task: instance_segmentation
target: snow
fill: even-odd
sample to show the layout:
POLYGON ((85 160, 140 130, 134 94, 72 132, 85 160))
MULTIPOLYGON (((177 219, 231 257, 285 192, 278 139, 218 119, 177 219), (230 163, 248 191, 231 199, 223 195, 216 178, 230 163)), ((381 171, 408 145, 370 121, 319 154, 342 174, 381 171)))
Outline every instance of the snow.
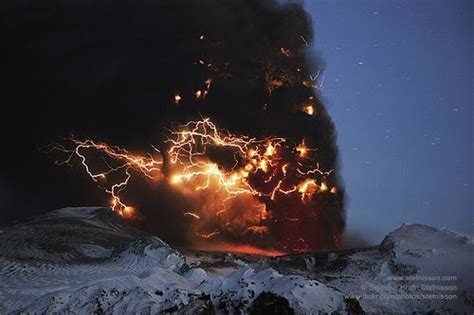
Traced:
MULTIPOLYGON (((388 235, 379 247, 334 253, 312 253, 265 259, 232 254, 193 252, 182 253, 172 248, 160 239, 137 230, 106 208, 64 208, 15 226, 3 228, 0 234, 0 314, 21 312, 42 313, 60 312, 81 313, 103 312, 107 314, 177 312, 195 313, 204 311, 245 313, 255 306, 255 300, 265 292, 270 292, 287 300, 290 307, 298 314, 325 312, 347 312, 349 305, 346 297, 354 294, 365 312, 403 312, 436 310, 466 312, 473 311, 473 237, 421 225, 405 225, 388 235), (385 293, 388 285, 399 284, 392 277, 417 276, 456 276, 457 280, 450 283, 457 285, 458 300, 401 300, 364 298, 362 294, 385 293)), ((412 280, 402 282, 419 285, 424 282, 412 280)), ((404 288, 403 293, 414 293, 404 288)), ((430 284, 440 284, 434 280, 430 284)))
POLYGON ((471 313, 474 309, 474 246, 472 236, 463 235, 444 229, 437 229, 423 224, 405 224, 398 229, 386 236, 382 243, 377 249, 357 252, 344 258, 348 266, 342 270, 321 273, 321 276, 329 276, 334 277, 325 284, 336 287, 347 294, 358 296, 359 303, 366 312, 395 312, 410 313, 414 311, 425 312, 431 310, 462 313, 466 312, 471 313))

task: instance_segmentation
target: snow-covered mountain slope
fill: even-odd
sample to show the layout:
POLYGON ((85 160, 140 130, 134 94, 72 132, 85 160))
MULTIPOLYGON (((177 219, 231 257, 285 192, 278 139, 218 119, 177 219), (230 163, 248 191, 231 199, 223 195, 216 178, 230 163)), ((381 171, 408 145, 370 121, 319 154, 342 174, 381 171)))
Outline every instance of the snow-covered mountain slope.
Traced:
POLYGON ((293 255, 277 258, 273 266, 277 270, 300 274, 317 280, 330 287, 336 288, 345 293, 346 297, 356 298, 364 311, 371 313, 401 313, 406 314, 416 312, 424 313, 432 311, 442 313, 472 313, 474 309, 474 244, 472 236, 461 235, 445 229, 438 229, 425 225, 417 224, 405 225, 387 235, 379 246, 368 248, 336 252, 293 255))
POLYGON ((72 313, 181 313, 185 314, 214 313, 256 313, 264 311, 269 313, 302 314, 325 312, 377 312, 446 311, 473 312, 473 241, 470 237, 421 225, 406 225, 387 236, 380 246, 365 249, 342 251, 335 253, 313 253, 267 258, 221 253, 209 253, 194 251, 178 252, 158 238, 135 229, 129 223, 106 208, 65 208, 14 226, 0 229, 0 313, 32 312, 37 313, 65 312, 72 313), (456 285, 456 291, 441 291, 447 294, 457 295, 457 299, 412 299, 411 294, 427 292, 426 288, 414 290, 424 283, 435 285, 456 285), (397 285, 396 292, 405 294, 405 299, 375 298, 369 294, 385 294, 388 289, 387 284, 397 285), (439 281, 422 279, 414 276, 451 276, 450 280, 439 281))

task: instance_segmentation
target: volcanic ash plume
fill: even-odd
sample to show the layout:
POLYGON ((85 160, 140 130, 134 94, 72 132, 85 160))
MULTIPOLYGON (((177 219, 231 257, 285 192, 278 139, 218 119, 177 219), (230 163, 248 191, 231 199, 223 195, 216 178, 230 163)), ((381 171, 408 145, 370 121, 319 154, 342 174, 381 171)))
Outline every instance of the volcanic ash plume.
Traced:
POLYGON ((87 4, 65 1, 57 14, 52 4, 44 4, 50 26, 49 32, 61 32, 55 36, 45 36, 37 54, 46 56, 36 73, 51 74, 47 84, 60 84, 63 88, 54 98, 48 99, 50 117, 45 117, 56 125, 43 136, 58 136, 58 130, 85 135, 51 145, 46 150, 61 164, 78 165, 110 198, 112 207, 123 216, 137 219, 144 228, 151 230, 172 243, 198 248, 275 253, 337 248, 344 225, 344 192, 338 177, 337 156, 334 127, 319 97, 318 91, 323 80, 321 62, 310 56, 308 49, 312 39, 312 27, 309 17, 299 4, 267 0, 231 0, 227 1, 197 0, 162 0, 139 3, 117 0, 109 11, 103 3, 87 4), (83 65, 73 78, 69 77, 71 49, 57 49, 57 38, 68 38, 68 43, 78 42, 74 63, 83 65), (80 108, 72 118, 63 107, 66 99, 70 105, 80 108), (65 77, 73 82, 60 83, 65 77))

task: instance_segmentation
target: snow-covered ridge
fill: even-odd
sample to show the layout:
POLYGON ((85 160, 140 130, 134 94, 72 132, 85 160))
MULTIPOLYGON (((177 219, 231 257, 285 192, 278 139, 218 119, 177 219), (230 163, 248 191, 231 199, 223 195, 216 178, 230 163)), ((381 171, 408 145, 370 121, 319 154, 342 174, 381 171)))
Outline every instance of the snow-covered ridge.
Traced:
MULTIPOLYGON (((228 313, 245 313, 256 310, 274 313, 278 310, 302 314, 324 312, 404 312, 437 310, 442 311, 473 312, 473 237, 423 225, 405 225, 388 235, 379 247, 328 253, 310 253, 271 258, 262 258, 231 254, 190 251, 180 252, 170 247, 160 239, 138 230, 106 208, 64 208, 2 230, 0 237, 0 313, 34 312, 39 313, 63 312, 82 313, 103 312, 113 314, 132 313, 182 313, 191 314, 203 312, 228 313), (386 293, 388 284, 399 283, 419 284, 423 283, 421 276, 452 276, 450 284, 456 285, 457 300, 422 300, 408 299, 398 300, 368 297, 363 294, 386 293)), ((414 294, 412 288, 399 287, 397 293, 414 294)), ((431 284, 448 283, 431 280, 431 284)))

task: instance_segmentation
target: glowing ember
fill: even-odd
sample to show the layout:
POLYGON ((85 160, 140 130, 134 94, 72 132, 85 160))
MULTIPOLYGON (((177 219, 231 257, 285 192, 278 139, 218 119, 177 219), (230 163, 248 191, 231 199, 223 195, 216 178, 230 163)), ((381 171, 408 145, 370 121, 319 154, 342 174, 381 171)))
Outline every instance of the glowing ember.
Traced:
POLYGON ((308 148, 305 144, 304 138, 302 142, 303 143, 298 144, 298 147, 297 145, 296 150, 301 158, 305 158, 307 156, 308 152, 308 148))
POLYGON ((174 99, 175 104, 179 104, 180 103, 182 99, 180 95, 179 94, 175 94, 174 99))
POLYGON ((133 207, 127 206, 126 207, 122 209, 120 214, 124 217, 127 218, 133 218, 135 215, 135 209, 133 207))
POLYGON ((315 109, 313 105, 304 105, 302 109, 303 111, 304 112, 309 115, 312 116, 315 114, 315 109))

